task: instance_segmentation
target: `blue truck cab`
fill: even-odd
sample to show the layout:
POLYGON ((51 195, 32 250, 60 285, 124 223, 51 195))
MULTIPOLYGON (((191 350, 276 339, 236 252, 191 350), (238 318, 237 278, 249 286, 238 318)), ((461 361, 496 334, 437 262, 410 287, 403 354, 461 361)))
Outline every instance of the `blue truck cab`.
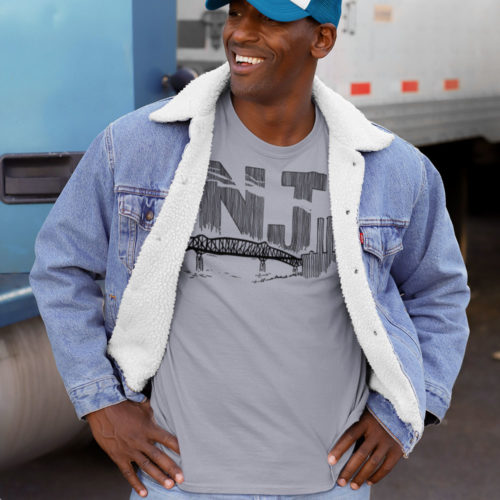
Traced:
POLYGON ((176 70, 176 0, 30 0, 19 2, 0 0, 0 89, 0 300, 0 468, 34 458, 63 444, 82 428, 75 413, 67 410, 67 418, 58 435, 49 434, 53 429, 44 430, 44 418, 50 428, 50 408, 36 405, 35 399, 43 400, 43 389, 52 390, 55 383, 65 391, 51 360, 43 359, 47 343, 46 334, 27 278, 34 261, 34 243, 41 226, 92 139, 113 120, 126 113, 172 94, 165 86, 165 77, 176 70), (36 419, 21 418, 28 413, 35 413, 36 419), (30 390, 39 395, 31 399, 30 390), (32 428, 36 420, 37 432, 32 428), (45 384, 39 383, 45 377, 45 384))

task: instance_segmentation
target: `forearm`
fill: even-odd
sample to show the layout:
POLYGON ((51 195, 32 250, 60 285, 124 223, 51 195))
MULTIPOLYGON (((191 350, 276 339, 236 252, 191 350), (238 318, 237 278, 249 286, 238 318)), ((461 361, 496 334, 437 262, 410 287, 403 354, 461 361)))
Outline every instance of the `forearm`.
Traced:
POLYGON ((452 388, 462 364, 469 333, 466 309, 470 299, 470 290, 467 284, 467 273, 450 217, 446 209, 444 189, 441 179, 437 171, 427 158, 423 157, 423 179, 421 192, 413 211, 411 223, 404 237, 404 250, 395 260, 391 272, 400 290, 405 307, 414 325, 417 333, 422 354, 426 391, 428 398, 426 409, 441 420, 450 403, 452 388))
POLYGON ((39 234, 36 247, 36 259, 30 274, 30 283, 51 344, 55 361, 69 396, 79 418, 92 411, 125 399, 119 379, 110 360, 106 355, 107 338, 102 310, 103 297, 99 286, 91 276, 83 270, 75 267, 70 267, 64 262, 68 257, 48 251, 50 243, 47 239, 50 234, 50 222, 39 234))
POLYGON ((29 276, 31 286, 51 344, 56 364, 79 418, 89 412, 125 399, 119 374, 106 353, 108 336, 105 328, 103 310, 104 298, 96 278, 105 276, 108 254, 108 241, 114 201, 113 176, 107 156, 105 134, 101 133, 93 142, 56 201, 37 236, 35 243, 35 261, 29 276))

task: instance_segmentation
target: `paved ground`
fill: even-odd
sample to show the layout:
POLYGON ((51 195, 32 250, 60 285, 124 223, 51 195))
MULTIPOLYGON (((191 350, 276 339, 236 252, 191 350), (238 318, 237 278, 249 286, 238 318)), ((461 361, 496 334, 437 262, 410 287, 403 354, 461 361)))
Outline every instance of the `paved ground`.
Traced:
POLYGON ((451 407, 441 425, 426 428, 424 435, 408 459, 401 461, 387 479, 375 486, 373 500, 395 499, 456 500, 487 500, 500 498, 500 361, 492 360, 492 353, 500 348, 500 216, 490 218, 482 217, 472 217, 468 219, 469 253, 467 261, 472 298, 468 311, 471 333, 463 366, 454 388, 451 407))
MULTIPOLYGON (((452 405, 441 426, 427 428, 423 437, 408 460, 402 460, 388 477, 373 488, 372 500, 488 500, 499 498, 500 480, 500 361, 492 360, 492 353, 500 348, 500 216, 490 217, 469 217, 469 246, 468 265, 472 298, 469 310, 471 335, 463 367, 454 389, 452 405)), ((80 448, 49 455, 0 474, 0 500, 38 500, 61 499, 84 500, 128 500, 129 487, 113 464, 95 443, 91 442, 80 448)))

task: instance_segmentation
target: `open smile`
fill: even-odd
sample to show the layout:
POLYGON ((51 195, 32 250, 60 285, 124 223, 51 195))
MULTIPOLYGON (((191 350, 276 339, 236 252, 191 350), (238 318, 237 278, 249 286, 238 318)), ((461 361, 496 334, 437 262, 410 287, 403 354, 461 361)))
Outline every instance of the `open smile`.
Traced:
POLYGON ((234 74, 246 74, 250 73, 259 67, 263 63, 265 59, 251 54, 243 54, 232 51, 231 64, 232 69, 234 74))

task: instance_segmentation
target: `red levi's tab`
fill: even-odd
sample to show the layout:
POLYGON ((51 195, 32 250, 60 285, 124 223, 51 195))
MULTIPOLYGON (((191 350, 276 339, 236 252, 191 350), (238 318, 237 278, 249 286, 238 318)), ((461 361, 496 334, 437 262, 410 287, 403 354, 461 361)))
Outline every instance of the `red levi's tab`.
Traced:
POLYGON ((359 235, 361 244, 365 243, 364 242, 364 237, 362 232, 360 230, 359 235))

